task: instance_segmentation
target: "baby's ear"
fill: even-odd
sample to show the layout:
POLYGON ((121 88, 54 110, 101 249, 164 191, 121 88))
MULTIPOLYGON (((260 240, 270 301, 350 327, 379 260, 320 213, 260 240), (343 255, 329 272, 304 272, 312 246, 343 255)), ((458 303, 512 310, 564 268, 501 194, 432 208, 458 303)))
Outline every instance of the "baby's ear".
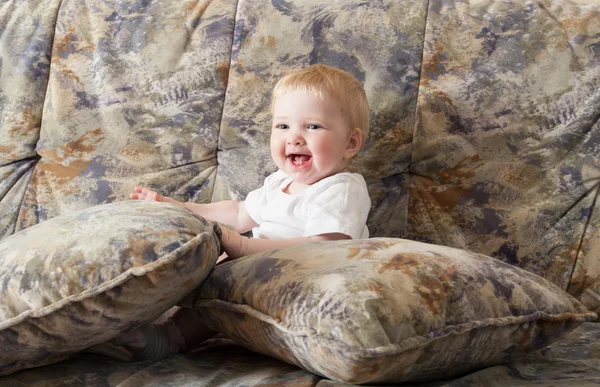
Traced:
POLYGON ((361 148, 362 144, 362 132, 360 128, 354 128, 348 140, 347 146, 344 158, 348 160, 355 156, 361 148))

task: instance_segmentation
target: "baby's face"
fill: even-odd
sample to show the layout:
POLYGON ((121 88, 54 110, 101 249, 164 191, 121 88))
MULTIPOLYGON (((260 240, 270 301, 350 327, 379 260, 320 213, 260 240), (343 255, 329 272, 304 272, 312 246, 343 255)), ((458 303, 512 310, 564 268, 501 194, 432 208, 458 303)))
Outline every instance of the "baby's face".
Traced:
POLYGON ((271 155, 277 166, 298 183, 310 185, 324 178, 345 170, 351 157, 356 153, 347 149, 350 139, 350 129, 338 104, 326 95, 323 100, 311 93, 300 91, 289 91, 275 100, 273 108, 273 124, 270 143, 271 155))

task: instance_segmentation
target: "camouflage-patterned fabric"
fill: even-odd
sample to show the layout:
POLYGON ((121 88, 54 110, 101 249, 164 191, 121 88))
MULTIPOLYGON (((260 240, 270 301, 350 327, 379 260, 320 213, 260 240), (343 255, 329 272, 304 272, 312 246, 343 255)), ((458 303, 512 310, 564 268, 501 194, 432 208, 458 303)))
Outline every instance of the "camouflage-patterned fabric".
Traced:
POLYGON ((0 238, 12 234, 15 230, 18 215, 25 191, 30 181, 32 171, 39 157, 35 149, 38 141, 42 118, 42 108, 46 92, 50 67, 51 47, 60 1, 33 0, 21 3, 13 1, 4 2, 0 9, 0 238))
POLYGON ((393 238, 374 238, 365 240, 311 243, 291 248, 260 253, 218 266, 198 289, 194 309, 207 325, 246 347, 281 359, 328 378, 353 383, 373 383, 427 380, 460 374, 507 361, 511 355, 544 347, 581 323, 598 318, 575 299, 545 279, 495 259, 458 249, 393 238))
POLYGON ((593 0, 496 1, 490 0, 237 0, 97 0, 6 0, 0 7, 0 239, 49 219, 100 204, 124 201, 135 184, 146 185, 176 199, 206 202, 230 198, 241 199, 275 169, 268 152, 270 92, 275 82, 288 70, 321 62, 352 72, 364 85, 371 107, 371 133, 362 153, 355 159, 351 169, 364 175, 373 202, 368 224, 371 236, 404 238, 464 249, 494 257, 542 276, 579 299, 591 311, 600 312, 600 16, 600 2, 593 0))
POLYGON ((540 275, 582 299, 590 310, 600 311, 600 249, 598 188, 600 184, 600 4, 596 1, 465 1, 435 0, 429 2, 410 170, 407 238, 466 249, 495 257, 540 275))
MULTIPOLYGON (((235 3, 227 1, 198 2, 194 1, 96 1, 92 3, 73 0, 61 1, 55 32, 45 44, 52 43, 50 73, 42 114, 43 120, 36 151, 40 158, 30 177, 31 181, 22 200, 16 230, 20 230, 55 216, 99 204, 127 199, 135 183, 150 186, 178 199, 208 201, 212 192, 211 182, 216 168, 217 135, 227 79, 235 3)), ((28 8, 25 2, 17 8, 28 8)))
POLYGON ((239 2, 228 86, 219 138, 220 150, 214 200, 230 197, 242 198, 275 169, 268 156, 269 113, 267 109, 272 85, 286 70, 320 62, 344 68, 363 82, 372 108, 371 135, 363 153, 355 162, 354 169, 366 175, 373 204, 368 225, 372 236, 403 237, 466 249, 495 257, 545 277, 584 301, 590 309, 600 312, 600 241, 597 202, 600 173, 600 42, 600 3, 592 1, 572 2, 557 0, 540 3, 517 1, 392 1, 374 2, 350 1, 317 2, 260 0, 239 2), (256 160, 249 171, 248 160, 256 160))
POLYGON ((175 205, 141 201, 129 201, 99 206, 60 216, 22 231, 0 241, 0 376, 26 368, 47 364, 61 360, 73 353, 113 338, 135 326, 154 320, 203 281, 213 267, 220 252, 220 231, 216 226, 175 205))
POLYGON ((290 1, 253 0, 239 2, 231 59, 231 66, 219 138, 218 171, 213 201, 231 197, 243 199, 250 190, 259 187, 265 177, 276 170, 269 153, 270 117, 269 106, 272 89, 278 79, 287 71, 317 63, 325 63, 341 68, 355 76, 365 87, 372 113, 370 136, 365 148, 353 164, 353 170, 363 174, 367 181, 373 205, 368 225, 371 236, 401 237, 406 234, 407 192, 405 185, 410 161, 412 134, 414 125, 426 9, 426 2, 419 0, 404 1, 388 0, 369 2, 358 0, 319 1, 315 2, 290 1))
MULTIPOLYGON (((187 387, 348 387, 346 383, 328 380, 269 357, 254 353, 225 339, 213 339, 206 343, 204 348, 192 354, 175 356, 156 363, 144 362, 126 363, 103 357, 83 354, 61 363, 23 371, 0 379, 0 387, 187 387)), ((594 387, 600 384, 600 360, 597 355, 600 350, 600 324, 584 323, 561 339, 548 347, 512 360, 506 364, 494 366, 459 377, 419 383, 402 383, 401 387, 529 387, 533 386, 548 387, 594 387)))
POLYGON ((2 8, 2 73, 0 77, 0 103, 3 111, 0 171, 0 231, 5 236, 60 214, 103 203, 124 200, 134 184, 144 184, 179 199, 204 202, 230 198, 241 199, 275 169, 268 152, 270 92, 276 80, 288 70, 319 62, 346 69, 364 83, 371 106, 371 136, 352 168, 366 177, 373 204, 368 224, 372 236, 402 237, 462 248, 496 257, 542 276, 583 300, 590 309, 600 312, 600 282, 597 199, 600 176, 598 115, 600 111, 599 3, 556 0, 546 2, 418 0, 368 2, 360 1, 204 1, 86 2, 67 0, 16 2, 2 8), (36 19, 36 29, 25 29, 22 18, 36 19))

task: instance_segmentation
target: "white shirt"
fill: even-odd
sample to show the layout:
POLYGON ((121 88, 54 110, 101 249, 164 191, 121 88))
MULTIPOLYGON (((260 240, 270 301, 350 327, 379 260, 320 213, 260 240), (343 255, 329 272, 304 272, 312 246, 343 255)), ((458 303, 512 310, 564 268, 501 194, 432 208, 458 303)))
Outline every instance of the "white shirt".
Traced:
POLYGON ((288 175, 279 170, 266 178, 262 187, 249 193, 245 201, 246 210, 259 227, 255 227, 252 231, 255 238, 273 239, 283 239, 297 237, 306 237, 329 233, 341 233, 349 236, 354 239, 361 239, 368 238, 369 234, 366 223, 371 204, 364 178, 359 174, 346 172, 333 175, 316 182, 297 194, 289 194, 282 191, 293 181, 288 175))

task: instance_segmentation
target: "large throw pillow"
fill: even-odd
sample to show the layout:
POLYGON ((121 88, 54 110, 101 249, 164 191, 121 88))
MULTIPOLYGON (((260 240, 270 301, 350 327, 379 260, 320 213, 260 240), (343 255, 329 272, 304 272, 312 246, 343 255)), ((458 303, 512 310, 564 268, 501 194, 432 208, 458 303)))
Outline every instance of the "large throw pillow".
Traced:
POLYGON ((206 324, 252 350, 273 356, 329 378, 354 383, 399 382, 424 380, 455 375, 506 361, 513 354, 543 347, 583 322, 597 318, 571 296, 543 278, 492 258, 458 249, 399 239, 381 239, 312 243, 291 248, 260 253, 218 266, 195 293, 194 309, 206 324))
POLYGON ((218 226, 196 216, 182 207, 163 203, 140 201, 128 201, 93 207, 74 213, 57 217, 33 226, 0 241, 0 375, 5 375, 22 369, 56 362, 90 346, 110 340, 133 327, 153 320, 176 303, 203 281, 216 262, 220 249, 218 226))

